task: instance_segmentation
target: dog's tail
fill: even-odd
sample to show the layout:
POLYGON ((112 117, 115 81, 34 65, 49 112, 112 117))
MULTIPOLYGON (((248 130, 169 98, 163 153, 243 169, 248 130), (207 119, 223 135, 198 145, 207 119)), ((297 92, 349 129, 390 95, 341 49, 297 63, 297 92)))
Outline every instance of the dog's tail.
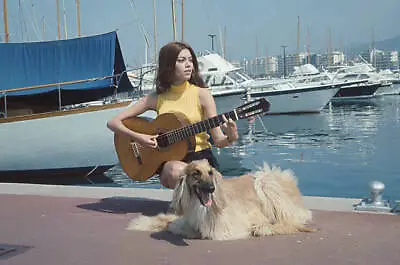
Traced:
POLYGON ((127 228, 127 230, 132 230, 145 231, 158 232, 166 230, 168 226, 167 225, 179 217, 173 214, 165 214, 161 213, 156 216, 146 216, 142 215, 138 217, 133 219, 130 223, 127 228))
POLYGON ((269 167, 269 165, 265 163, 263 168, 262 168, 254 174, 255 178, 255 189, 261 201, 263 202, 264 212, 270 218, 271 223, 286 223, 296 227, 300 227, 306 223, 310 222, 312 218, 312 213, 304 205, 300 191, 297 186, 297 178, 291 170, 282 170, 278 167, 269 167))

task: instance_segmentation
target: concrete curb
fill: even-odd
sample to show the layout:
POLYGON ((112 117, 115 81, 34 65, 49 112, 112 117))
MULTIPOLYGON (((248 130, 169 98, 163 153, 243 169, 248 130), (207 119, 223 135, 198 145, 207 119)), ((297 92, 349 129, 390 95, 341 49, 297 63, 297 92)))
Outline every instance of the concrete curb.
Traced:
MULTIPOLYGON (((132 188, 104 187, 82 186, 43 185, 39 184, 26 184, 0 183, 0 194, 25 195, 30 195, 56 197, 94 198, 117 197, 128 197, 167 201, 171 200, 172 196, 172 190, 160 189, 132 188)), ((307 208, 317 210, 352 212, 353 205, 359 203, 361 199, 353 198, 336 198, 326 197, 304 196, 304 202, 307 208)))

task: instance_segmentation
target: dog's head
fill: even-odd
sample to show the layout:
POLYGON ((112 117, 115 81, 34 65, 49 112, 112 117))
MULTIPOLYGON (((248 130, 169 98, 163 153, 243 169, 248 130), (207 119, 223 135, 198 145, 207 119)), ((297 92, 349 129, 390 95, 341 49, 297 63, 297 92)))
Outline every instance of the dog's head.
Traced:
POLYGON ((208 208, 212 207, 219 210, 223 201, 219 183, 222 179, 221 174, 216 170, 210 166, 207 160, 204 159, 191 162, 185 168, 182 176, 174 191, 174 199, 177 204, 177 212, 183 213, 186 203, 188 207, 192 207, 188 203, 195 199, 199 201, 203 206, 208 208))
POLYGON ((212 194, 215 192, 216 185, 215 181, 216 175, 216 170, 209 165, 208 161, 204 159, 205 160, 200 160, 192 162, 186 166, 184 173, 186 176, 186 184, 190 192, 194 193, 197 197, 202 205, 206 207, 211 207, 213 198, 212 194))

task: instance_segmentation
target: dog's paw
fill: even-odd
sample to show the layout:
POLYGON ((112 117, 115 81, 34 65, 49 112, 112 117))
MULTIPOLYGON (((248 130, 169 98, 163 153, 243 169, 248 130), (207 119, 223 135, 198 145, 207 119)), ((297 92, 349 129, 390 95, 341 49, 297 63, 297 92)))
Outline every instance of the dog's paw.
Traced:
POLYGON ((155 232, 159 232, 167 229, 169 223, 173 222, 174 220, 178 218, 176 215, 168 214, 169 215, 162 214, 160 214, 156 216, 146 216, 142 215, 138 217, 133 219, 130 223, 127 228, 127 230, 148 231, 155 232))
POLYGON ((320 229, 308 226, 304 225, 306 226, 303 226, 299 228, 298 229, 299 232, 318 232, 320 229))
POLYGON ((264 225, 253 225, 251 229, 251 235, 254 237, 266 236, 274 234, 270 226, 264 225))

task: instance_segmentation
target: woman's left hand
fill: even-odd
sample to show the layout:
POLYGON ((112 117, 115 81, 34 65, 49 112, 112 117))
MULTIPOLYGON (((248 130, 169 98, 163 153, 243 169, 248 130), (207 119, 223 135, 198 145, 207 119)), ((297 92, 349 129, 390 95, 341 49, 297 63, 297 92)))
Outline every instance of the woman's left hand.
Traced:
POLYGON ((228 141, 231 142, 237 141, 239 137, 236 123, 230 118, 228 119, 224 116, 226 115, 222 115, 224 122, 221 126, 220 126, 225 135, 228 137, 228 141))

